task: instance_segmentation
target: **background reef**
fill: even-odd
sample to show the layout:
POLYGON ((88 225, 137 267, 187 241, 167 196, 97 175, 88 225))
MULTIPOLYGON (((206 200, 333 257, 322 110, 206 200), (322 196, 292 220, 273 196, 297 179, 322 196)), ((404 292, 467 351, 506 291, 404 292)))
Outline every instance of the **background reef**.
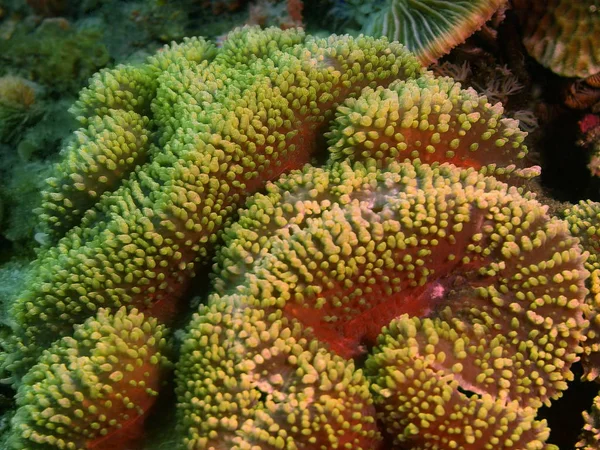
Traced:
MULTIPOLYGON (((600 119, 597 44, 585 40, 600 28, 597 1, 582 2, 586 8, 567 8, 557 0, 543 7, 536 1, 456 2, 433 27, 441 33, 427 34, 428 14, 403 15, 407 22, 390 21, 406 1, 298 1, 187 0, 183 1, 33 0, 0 2, 0 314, 3 340, 8 341, 22 319, 29 330, 41 328, 35 317, 41 315, 52 324, 48 332, 32 331, 8 352, 27 367, 9 370, 4 376, 21 376, 35 363, 41 373, 57 362, 37 354, 53 340, 69 334, 74 323, 86 323, 72 340, 52 348, 56 358, 68 359, 80 341, 99 339, 92 330, 121 330, 121 323, 130 322, 143 329, 138 312, 119 310, 117 325, 108 312, 91 319, 75 315, 62 324, 63 309, 22 312, 40 294, 33 289, 23 296, 23 287, 39 280, 39 269, 46 261, 62 259, 61 252, 78 249, 79 241, 67 250, 51 250, 59 238, 80 222, 102 229, 103 217, 121 207, 116 199, 96 216, 85 213, 104 193, 115 189, 126 175, 157 155, 158 149, 177 137, 177 124, 186 117, 182 109, 166 107, 162 116, 147 113, 158 85, 157 102, 187 103, 186 90, 223 91, 215 98, 228 110, 241 85, 255 82, 221 68, 214 72, 235 79, 227 89, 209 77, 203 80, 210 88, 194 86, 185 71, 207 66, 219 51, 229 30, 244 25, 289 29, 300 26, 319 38, 335 32, 399 39, 438 77, 450 77, 504 108, 505 117, 519 119, 529 151, 526 167, 541 165, 540 184, 525 177, 527 188, 535 191, 553 214, 570 216, 572 234, 584 229, 596 230, 598 219, 592 202, 580 221, 568 211, 580 200, 599 201, 600 119), (122 130, 132 155, 113 180, 103 175, 115 169, 110 164, 80 171, 88 162, 76 157, 81 150, 107 154, 117 151, 108 144, 122 130), (109 113, 92 96, 109 95, 111 83, 129 84, 121 113, 109 113), (192 64, 177 75, 167 61, 181 54, 192 64), (551 46, 567 46, 571 52, 565 60, 551 46), (556 14, 566 15, 571 21, 554 28, 556 14), (8 311, 16 301, 26 306, 16 315, 8 311), (34 355, 18 346, 34 348, 42 342, 34 355), (207 41, 183 40, 191 36, 203 36, 207 41), (170 41, 182 42, 181 46, 164 47, 170 41), (555 42, 542 49, 540 42, 555 42), (118 67, 132 67, 130 73, 118 67), (568 36, 584 36, 579 41, 568 36)), ((231 294, 221 287, 208 301, 208 292, 215 279, 228 280, 226 270, 208 280, 211 250, 206 250, 198 277, 192 280, 172 278, 182 285, 166 293, 187 298, 189 306, 175 319, 175 338, 154 321, 140 338, 136 330, 123 337, 121 361, 133 352, 156 355, 145 369, 156 374, 140 398, 162 392, 154 409, 162 412, 147 417, 146 439, 137 439, 145 431, 137 429, 121 439, 133 448, 167 448, 175 441, 169 432, 175 423, 174 399, 185 405, 187 398, 181 387, 160 389, 160 382, 171 370, 172 352, 195 350, 194 332, 182 330, 201 302, 207 318, 194 317, 196 327, 220 327, 221 299, 231 294)), ((550 430, 548 442, 569 450, 578 439, 578 431, 584 426, 583 411, 590 408, 597 389, 588 366, 585 381, 579 381, 585 369, 577 362, 564 397, 542 406, 537 416, 518 408, 520 420, 533 422, 534 440, 547 433, 539 420, 548 418, 550 430)), ((15 385, 6 380, 0 391, 2 445, 15 445, 12 427, 27 423, 33 410, 16 412, 15 385)), ((26 374, 23 385, 52 390, 49 380, 26 374)), ((160 287, 155 290, 127 291, 125 296, 132 301, 147 294, 160 303, 160 287)), ((66 281, 59 276, 51 280, 54 291, 43 295, 61 297, 66 281)), ((301 159, 289 167, 299 168, 303 162, 323 163, 324 151, 301 159)), ((33 391, 22 387, 17 397, 20 406, 33 399, 33 391)), ((177 372, 180 382, 184 365, 204 364, 189 353, 177 372)), ((151 176, 167 177, 168 156, 151 176)), ((231 302, 232 330, 238 325, 236 300, 231 302)), ((384 365, 384 355, 370 355, 370 366, 384 365)), ((338 118, 340 129, 358 126, 350 119, 338 118)), ((378 439, 373 433, 364 432, 365 449, 378 439)), ((420 70, 411 61, 405 75, 411 79, 420 70)), ((275 180, 283 170, 267 171, 262 180, 275 180)), ((595 412, 586 417, 588 430, 593 437, 595 412)), ((323 355, 327 363, 306 362, 307 366, 340 363, 323 355)), ((357 145, 353 138, 336 136, 345 145, 357 145)), ((221 429, 204 416, 205 429, 221 429)), ((186 257, 186 273, 198 271, 186 257)), ((230 220, 224 213, 216 223, 228 225, 230 220)), ((172 314, 159 306, 154 316, 172 314)), ((199 442, 191 430, 187 443, 199 442)), ((402 347, 393 338, 384 345, 402 347)), ((593 261, 585 268, 592 273, 597 267, 593 261)), ((96 362, 111 355, 93 354, 96 362)), ((123 410, 113 413, 126 423, 123 410)), ((221 263, 233 257, 224 250, 221 263)), ((197 423, 194 412, 184 419, 197 423)), ((160 201, 154 199, 144 206, 151 208, 160 201)), ((340 383, 360 383, 341 377, 340 383)), ((295 146, 302 144, 283 133, 295 146)), ((348 106, 364 113, 359 104, 348 106)), ((198 127, 198 133, 216 132, 198 127)), ((335 142, 334 131, 326 144, 335 142)), ((280 40, 279 46, 293 45, 280 40)), ((237 199, 230 204, 241 206, 237 199)))

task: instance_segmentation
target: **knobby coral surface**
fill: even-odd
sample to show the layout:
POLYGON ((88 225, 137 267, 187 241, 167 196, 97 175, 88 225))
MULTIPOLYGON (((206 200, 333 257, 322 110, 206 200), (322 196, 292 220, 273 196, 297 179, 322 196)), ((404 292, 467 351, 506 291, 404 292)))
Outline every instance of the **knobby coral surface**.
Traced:
POLYGON ((4 345, 0 366, 19 391, 19 407, 13 427, 15 445, 52 445, 61 448, 121 448, 147 415, 164 367, 161 322, 169 322, 181 309, 178 302, 195 272, 210 261, 219 242, 223 242, 214 266, 213 293, 186 329, 176 370, 178 443, 188 448, 376 448, 387 445, 405 448, 543 448, 548 426, 534 418, 535 410, 564 391, 584 338, 585 255, 562 221, 553 218, 521 185, 540 170, 527 164, 524 136, 516 121, 502 117, 502 108, 447 78, 434 79, 400 44, 367 37, 332 36, 326 39, 305 36, 303 31, 247 28, 232 32, 219 50, 198 37, 165 48, 140 66, 122 66, 97 74, 74 108, 82 126, 50 181, 42 209, 47 243, 33 267, 31 282, 12 307, 14 334, 4 345), (73 388, 73 383, 119 391, 132 414, 123 417, 122 404, 73 388), (330 157, 324 169, 304 165, 328 144, 330 157), (132 359, 123 372, 118 363, 120 351, 132 359), (90 347, 90 364, 76 353, 90 347), (76 378, 92 372, 90 385, 76 378), (106 333, 124 340, 118 346, 106 333), (80 372, 71 356, 86 367, 80 372), (248 197, 266 186, 266 193, 248 197))
POLYGON ((597 379, 600 375, 600 316, 598 312, 600 308, 600 203, 587 200, 581 202, 565 210, 563 214, 572 234, 580 239, 581 248, 590 253, 585 262, 585 266, 591 273, 588 283, 591 295, 588 295, 590 328, 587 333, 587 339, 584 346, 584 352, 581 359, 585 370, 584 379, 591 381, 597 379))
POLYGON ((597 396, 594 400, 591 411, 583 413, 585 421, 579 442, 575 445, 577 449, 594 450, 600 445, 600 396, 597 396))
POLYGON ((583 256, 563 221, 549 218, 544 206, 493 178, 445 164, 436 168, 420 163, 390 163, 381 171, 373 160, 352 166, 346 162, 319 169, 310 167, 284 177, 250 200, 237 223, 225 232, 225 247, 217 254, 215 293, 192 321, 176 367, 181 429, 190 448, 246 448, 273 445, 287 448, 380 448, 541 448, 549 433, 546 424, 535 420, 536 408, 561 394, 572 375, 568 368, 577 358, 586 322, 583 317, 584 281, 583 256), (375 346, 363 369, 357 369, 355 360, 375 346), (393 446, 382 447, 381 434, 392 438, 393 446))
POLYGON ((71 224, 81 206, 106 189, 99 202, 53 247, 48 248, 35 264, 35 280, 13 306, 13 314, 19 326, 2 366, 18 376, 30 367, 46 344, 63 335, 69 334, 73 324, 82 322, 100 307, 137 307, 166 322, 176 314, 177 302, 198 266, 207 263, 219 235, 245 197, 289 169, 303 166, 318 148, 320 136, 336 105, 347 97, 358 95, 363 87, 389 84, 392 80, 418 76, 423 69, 401 45, 366 37, 352 38, 344 36, 321 39, 307 37, 299 30, 284 32, 273 29, 264 32, 251 28, 231 33, 217 55, 213 46, 198 38, 163 50, 140 69, 125 66, 100 74, 82 94, 77 108, 88 131, 106 132, 114 144, 93 145, 83 138, 81 145, 69 147, 64 161, 56 168, 61 176, 51 180, 52 194, 47 196, 46 219, 50 228, 58 223, 57 235, 65 223, 71 224), (132 151, 145 142, 145 120, 139 117, 150 109, 155 149, 152 161, 135 169, 115 191, 107 190, 136 163, 117 153, 125 147, 132 151), (120 115, 128 117, 136 124, 110 124, 120 115), (155 78, 154 86, 144 80, 155 78), (119 110, 136 112, 127 116, 119 110))
POLYGON ((96 316, 77 326, 73 335, 57 341, 41 355, 38 362, 24 378, 16 397, 19 409, 12 423, 14 430, 12 446, 19 449, 48 446, 64 449, 92 448, 103 449, 127 448, 129 439, 139 434, 143 416, 147 414, 156 397, 170 365, 165 354, 168 350, 164 325, 158 325, 156 319, 148 318, 134 309, 129 312, 122 308, 113 315, 101 308, 96 316))
MULTIPOLYGON (((583 346, 583 352, 581 359, 584 370, 583 379, 589 381, 598 381, 600 374, 600 314, 597 313, 600 309, 600 203, 587 200, 579 203, 565 210, 563 214, 572 234, 580 239, 580 247, 590 253, 585 264, 591 274, 587 283, 591 294, 587 298, 588 308, 587 312, 590 324, 586 334, 587 338, 583 346)), ((583 413, 584 421, 583 429, 576 447, 591 450, 600 446, 600 436, 598 428, 600 414, 600 394, 594 400, 591 410, 583 413)))

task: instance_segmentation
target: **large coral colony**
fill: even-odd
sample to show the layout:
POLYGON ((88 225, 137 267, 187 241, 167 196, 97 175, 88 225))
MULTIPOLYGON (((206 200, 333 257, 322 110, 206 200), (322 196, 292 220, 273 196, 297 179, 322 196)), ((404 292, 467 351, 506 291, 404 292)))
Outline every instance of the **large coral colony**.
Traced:
MULTIPOLYGON (((190 449, 550 449, 548 423, 535 417, 539 407, 559 397, 573 378, 571 364, 582 358, 590 380, 596 376, 597 320, 598 267, 597 204, 584 203, 567 212, 567 222, 551 216, 528 187, 540 169, 527 163, 524 135, 515 120, 502 117, 503 108, 448 78, 434 78, 401 44, 362 36, 311 37, 300 30, 243 28, 232 31, 219 49, 199 37, 168 46, 141 65, 123 65, 96 73, 74 107, 81 126, 50 180, 40 212, 46 243, 33 267, 29 285, 11 307, 14 332, 3 343, 1 370, 18 391, 9 445, 13 448, 126 449, 141 433, 159 393, 174 373, 177 425, 174 446, 190 449), (186 292, 192 276, 212 262, 211 292, 177 339, 170 328, 186 309, 186 292)), ((584 431, 592 443, 596 435, 593 411, 584 431)))

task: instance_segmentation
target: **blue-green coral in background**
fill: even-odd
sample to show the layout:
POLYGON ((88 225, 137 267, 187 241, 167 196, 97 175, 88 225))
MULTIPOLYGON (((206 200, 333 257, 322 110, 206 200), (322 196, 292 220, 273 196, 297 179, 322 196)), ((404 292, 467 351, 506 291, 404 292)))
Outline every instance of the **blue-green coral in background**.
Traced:
POLYGON ((2 53, 0 59, 3 63, 0 73, 12 66, 22 75, 32 79, 54 92, 76 92, 86 80, 98 70, 110 62, 110 56, 102 40, 103 30, 97 26, 85 26, 77 27, 73 26, 63 17, 43 20, 38 27, 31 27, 36 21, 28 21, 18 26, 14 34, 2 40, 2 53))
POLYGON ((36 103, 36 91, 35 84, 16 76, 7 75, 0 78, 0 143, 14 143, 15 139, 30 125, 39 118, 41 111, 39 107, 36 103))

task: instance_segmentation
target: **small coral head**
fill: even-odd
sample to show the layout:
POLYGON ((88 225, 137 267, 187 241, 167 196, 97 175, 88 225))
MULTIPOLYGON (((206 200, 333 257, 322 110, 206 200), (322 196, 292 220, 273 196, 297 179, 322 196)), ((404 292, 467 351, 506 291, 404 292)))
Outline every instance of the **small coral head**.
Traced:
POLYGON ((471 167, 502 179, 527 179, 539 174, 539 167, 530 167, 526 159, 527 149, 524 143, 527 133, 519 129, 517 121, 503 117, 503 107, 499 104, 491 105, 485 96, 481 96, 471 89, 461 89, 461 85, 450 78, 436 78, 425 76, 418 79, 394 82, 387 88, 365 89, 359 98, 350 98, 337 109, 335 121, 327 135, 331 161, 375 159, 382 168, 390 161, 402 161, 408 159, 418 159, 425 163, 449 162, 462 167, 471 167))

